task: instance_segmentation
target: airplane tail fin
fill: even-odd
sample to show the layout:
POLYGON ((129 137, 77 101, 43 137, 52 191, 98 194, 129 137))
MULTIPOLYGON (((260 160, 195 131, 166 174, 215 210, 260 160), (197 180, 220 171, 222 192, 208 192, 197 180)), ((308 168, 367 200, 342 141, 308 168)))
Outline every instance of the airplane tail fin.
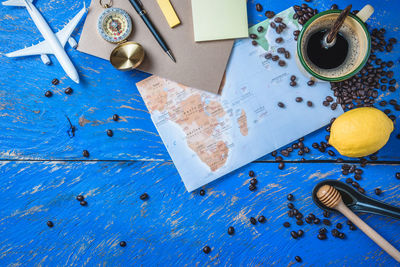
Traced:
POLYGON ((24 7, 26 6, 25 1, 33 2, 32 1, 34 0, 10 0, 2 2, 2 5, 7 6, 20 6, 24 7))

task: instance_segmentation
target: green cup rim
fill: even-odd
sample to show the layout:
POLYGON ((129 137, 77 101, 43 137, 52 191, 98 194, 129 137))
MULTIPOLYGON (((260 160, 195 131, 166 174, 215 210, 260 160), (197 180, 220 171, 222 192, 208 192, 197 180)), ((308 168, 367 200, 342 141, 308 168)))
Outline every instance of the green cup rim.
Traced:
POLYGON ((300 33, 298 38, 297 49, 298 56, 300 61, 302 65, 306 70, 308 72, 315 77, 321 80, 333 82, 343 81, 353 76, 357 73, 363 68, 367 61, 369 57, 371 49, 371 38, 367 28, 362 20, 355 15, 350 13, 349 16, 356 20, 362 27, 366 34, 368 43, 367 46, 367 52, 363 60, 359 66, 353 71, 341 77, 331 78, 320 75, 315 72, 308 66, 303 57, 301 49, 301 41, 303 37, 305 31, 303 30, 305 29, 318 18, 327 14, 335 13, 339 13, 343 10, 328 10, 317 14, 308 20, 304 25, 300 33))

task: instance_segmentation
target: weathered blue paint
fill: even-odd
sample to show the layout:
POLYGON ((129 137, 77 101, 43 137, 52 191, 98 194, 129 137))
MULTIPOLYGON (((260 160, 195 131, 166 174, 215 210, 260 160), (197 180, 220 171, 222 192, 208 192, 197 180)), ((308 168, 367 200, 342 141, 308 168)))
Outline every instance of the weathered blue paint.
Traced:
MULTIPOLYGON (((146 108, 134 84, 149 75, 137 71, 124 73, 116 71, 108 62, 80 53, 68 47, 67 51, 79 71, 83 83, 76 85, 66 77, 58 63, 48 66, 43 65, 38 57, 11 59, 1 56, 0 101, 0 265, 131 265, 135 264, 152 265, 290 265, 294 263, 294 256, 301 255, 304 265, 383 265, 392 266, 396 263, 359 231, 352 232, 344 225, 347 240, 338 240, 330 236, 325 242, 316 239, 317 227, 308 225, 299 227, 291 219, 292 227, 286 230, 281 224, 287 220, 286 195, 292 192, 296 197, 295 204, 304 215, 312 212, 322 219, 322 214, 311 201, 310 192, 316 182, 325 178, 344 178, 340 172, 340 165, 331 163, 287 163, 284 171, 279 171, 270 154, 207 186, 205 197, 187 193, 153 124, 146 108), (248 170, 255 170, 259 181, 258 190, 253 192, 248 191, 248 170), (253 227, 247 219, 260 214, 267 218, 267 222, 253 227), (306 235, 297 241, 290 238, 290 230, 302 228, 306 235), (74 197, 81 192, 85 195, 89 203, 88 207, 81 207, 74 197), (68 123, 66 115, 77 128, 76 137, 68 138, 68 123), (105 161, 82 162, 82 149, 89 149, 92 159, 105 161), (137 198, 143 192, 148 192, 151 198, 144 203, 137 198), (202 254, 201 249, 206 243, 214 250, 208 255, 202 254), (71 85, 75 92, 67 97, 62 90, 71 85), (226 230, 231 224, 236 230, 235 236, 228 236, 226 230), (50 88, 55 95, 48 99, 42 95, 50 88), (110 119, 115 112, 121 116, 119 123, 110 119), (58 86, 51 85, 51 80, 56 77, 62 81, 58 86), (52 220, 56 226, 50 230, 46 225, 46 220, 52 220), (118 246, 119 240, 126 240, 128 245, 125 249, 118 246), (114 129, 114 137, 110 138, 105 133, 106 129, 114 129), (127 160, 115 163, 111 160, 127 160)), ((399 206, 399 181, 394 178, 395 172, 400 172, 400 140, 394 137, 400 132, 397 127, 388 144, 378 153, 379 161, 393 161, 391 165, 380 164, 366 167, 361 184, 372 197, 374 188, 381 187, 385 192, 378 198, 399 206)), ((23 9, 0 6, 0 52, 9 52, 42 40, 36 28, 23 9)), ((60 29, 83 5, 78 1, 48 1, 37 0, 36 4, 54 30, 60 29)), ((400 6, 398 0, 374 1, 376 12, 368 23, 373 27, 386 27, 388 37, 395 37, 400 40, 398 10, 400 6)), ((365 220, 399 249, 400 243, 398 236, 400 222, 375 215, 361 215, 365 220)), ((256 1, 252 0, 248 2, 249 22, 253 24, 265 19, 264 12, 270 10, 279 11, 299 2, 260 0, 265 10, 259 14, 254 8, 256 1)), ((398 43, 390 55, 382 53, 381 59, 395 61, 394 70, 398 79, 400 48, 398 43)), ((305 145, 324 140, 326 132, 322 129, 306 137, 305 145)), ((304 158, 312 160, 329 160, 333 157, 314 151, 304 158)), ((311 5, 321 10, 329 8, 333 1, 314 0, 311 5)), ((399 94, 385 92, 380 99, 399 99, 399 94)), ((356 0, 352 2, 354 9, 359 9, 369 1, 356 0)), ((332 222, 346 222, 341 215, 333 215, 332 222)), ((299 161, 300 156, 292 155, 287 160, 299 161)), ((336 1, 342 7, 349 3, 336 1)), ((73 35, 79 40, 79 29, 73 35)))
MULTIPOLYGON (((50 66, 42 64, 39 57, 31 57, 16 59, 0 56, 2 74, 0 80, 0 108, 2 115, 0 119, 0 127, 2 131, 0 138, 0 157, 7 159, 82 159, 81 151, 86 148, 91 152, 91 159, 171 160, 157 133, 146 108, 134 84, 148 75, 138 71, 130 72, 120 72, 114 69, 109 62, 67 48, 68 52, 78 69, 82 82, 78 86, 68 79, 57 62, 50 66), (78 129, 75 138, 69 139, 67 135, 68 123, 64 115, 68 115, 78 129), (75 90, 71 96, 66 96, 63 91, 69 85, 75 90), (122 119, 118 124, 110 119, 114 113, 118 113, 122 119), (50 89, 55 93, 50 99, 43 97, 45 91, 50 89), (51 86, 51 80, 56 77, 62 80, 58 86, 51 86), (113 138, 109 138, 105 133, 108 128, 113 129, 115 134, 113 138), (78 124, 80 118, 82 126, 78 124)), ((40 35, 24 8, 0 7, 0 52, 9 52, 42 40, 40 35)), ((54 30, 60 29, 64 24, 83 5, 78 1, 47 1, 37 0, 37 5, 54 30)), ((386 26, 388 36, 400 37, 396 30, 400 20, 393 7, 400 5, 395 1, 380 1, 375 3, 376 12, 369 23, 373 26, 386 26)), ((388 146, 383 149, 380 156, 381 160, 400 160, 400 140, 396 140, 393 135, 388 146)), ((264 12, 255 12, 255 2, 249 1, 249 23, 255 23, 265 19, 264 12)), ((287 1, 263 1, 264 11, 269 9, 278 11, 288 7, 287 1)), ((400 54, 400 44, 398 44, 391 55, 383 55, 384 60, 392 59, 396 62, 394 72, 400 73, 398 61, 400 54)), ((313 133, 309 141, 324 140, 324 129, 313 133)), ((332 1, 316 1, 312 4, 321 10, 330 6, 332 1)), ((331 159, 327 154, 315 153, 306 156, 312 159, 331 159)), ((353 1, 354 9, 361 8, 366 1, 353 1)), ((382 99, 398 98, 398 93, 389 95, 386 91, 382 99)), ((341 6, 345 6, 344 1, 338 1, 341 6)), ((78 32, 74 37, 79 38, 78 32)))
MULTIPOLYGON (((300 227, 295 224, 295 220, 287 217, 287 193, 295 195, 294 205, 305 215, 311 212, 322 219, 322 212, 311 202, 310 193, 313 185, 324 178, 344 179, 337 164, 288 164, 283 171, 277 170, 276 163, 253 163, 233 173, 230 177, 211 184, 207 187, 205 196, 187 193, 172 163, 150 162, 119 163, 43 162, 3 162, 1 166, 0 185, 0 265, 15 263, 29 265, 41 263, 45 266, 64 265, 140 265, 148 266, 159 265, 236 265, 289 265, 297 254, 302 257, 305 265, 339 265, 356 266, 361 264, 391 266, 396 262, 384 253, 359 230, 350 231, 343 216, 334 214, 330 218, 335 225, 338 221, 344 224, 343 231, 347 236, 346 240, 335 239, 328 233, 328 240, 320 241, 316 237, 319 227, 306 224, 300 227), (248 191, 249 178, 247 174, 249 170, 255 170, 259 182, 257 192, 248 191), (251 226, 249 217, 261 214, 266 217, 267 223, 251 226), (305 236, 295 241, 290 236, 290 230, 305 230, 305 236), (79 194, 84 194, 89 204, 83 208, 74 197, 79 194), (213 249, 208 256, 200 251, 205 244, 213 249), (151 198, 144 202, 139 199, 139 195, 146 191, 151 198), (230 226, 235 226, 236 234, 229 237, 226 229, 230 226), (50 229, 46 226, 46 220, 52 220, 56 226, 50 229), (118 242, 125 239, 128 247, 120 248, 118 242), (293 225, 287 229, 281 225, 287 220, 293 225)), ((393 176, 400 166, 379 165, 366 167, 361 184, 372 197, 374 188, 382 185, 383 193, 378 199, 399 205, 400 183, 393 176)), ((375 215, 361 215, 364 220, 400 249, 400 221, 375 215)))

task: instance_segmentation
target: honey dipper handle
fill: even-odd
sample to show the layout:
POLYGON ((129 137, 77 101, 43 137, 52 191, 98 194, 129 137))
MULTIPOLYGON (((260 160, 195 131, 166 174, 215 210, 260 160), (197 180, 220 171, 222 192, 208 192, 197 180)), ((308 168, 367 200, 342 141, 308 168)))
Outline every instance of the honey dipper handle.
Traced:
POLYGON ((372 228, 368 225, 349 209, 343 202, 344 201, 340 201, 340 203, 334 208, 339 211, 353 223, 361 230, 378 245, 398 262, 400 262, 400 252, 394 247, 385 239, 380 235, 372 228))

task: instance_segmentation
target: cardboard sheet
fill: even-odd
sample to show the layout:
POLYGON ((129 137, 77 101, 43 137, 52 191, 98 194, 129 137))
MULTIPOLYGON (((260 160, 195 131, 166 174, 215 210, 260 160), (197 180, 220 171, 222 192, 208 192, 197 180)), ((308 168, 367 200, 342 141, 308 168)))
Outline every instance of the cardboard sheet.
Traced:
MULTIPOLYGON (((170 48, 177 61, 175 64, 160 47, 140 17, 136 12, 128 0, 113 0, 113 7, 124 9, 132 16, 134 31, 128 40, 140 43, 144 47, 146 55, 144 62, 138 69, 192 87, 214 93, 218 93, 219 88, 230 54, 234 40, 228 40, 198 43, 194 42, 193 26, 191 0, 175 0, 171 1, 181 21, 181 25, 171 29, 165 19, 163 14, 156 1, 143 1, 144 8, 146 9, 150 18, 170 48)), ((97 20, 99 16, 104 9, 100 6, 98 0, 92 0, 91 4, 81 36, 78 47, 79 51, 105 59, 109 60, 109 56, 115 45, 103 40, 97 31, 97 20)))

